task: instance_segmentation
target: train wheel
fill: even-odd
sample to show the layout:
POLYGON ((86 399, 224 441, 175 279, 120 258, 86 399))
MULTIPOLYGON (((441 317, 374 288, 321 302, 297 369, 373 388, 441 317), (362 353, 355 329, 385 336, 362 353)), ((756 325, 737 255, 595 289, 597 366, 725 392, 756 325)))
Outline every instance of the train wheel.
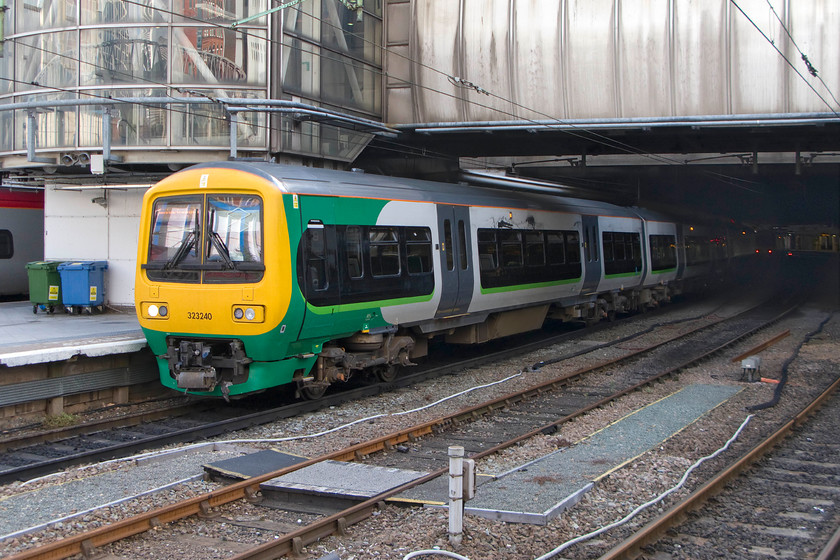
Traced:
POLYGON ((303 399, 310 400, 316 400, 321 398, 324 394, 328 386, 327 384, 312 384, 301 386, 299 392, 303 399))
POLYGON ((397 377, 398 371, 396 366, 392 364, 384 365, 385 364, 373 367, 373 372, 378 379, 383 382, 389 383, 394 381, 397 377))

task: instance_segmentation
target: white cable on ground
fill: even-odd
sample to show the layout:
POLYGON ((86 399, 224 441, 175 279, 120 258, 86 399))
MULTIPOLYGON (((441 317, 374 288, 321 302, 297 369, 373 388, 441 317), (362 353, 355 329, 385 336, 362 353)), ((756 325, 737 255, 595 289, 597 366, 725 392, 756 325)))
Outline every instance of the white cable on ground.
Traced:
POLYGON ((562 544, 548 553, 534 560, 546 560, 555 556, 564 550, 573 545, 601 534, 609 530, 625 523, 634 517, 640 512, 649 507, 659 502, 672 493, 678 490, 683 486, 691 472, 704 462, 719 455, 729 447, 731 443, 735 441, 744 428, 754 415, 749 415, 744 421, 732 437, 727 441, 725 445, 713 453, 700 459, 691 466, 685 473, 678 484, 661 494, 657 497, 639 506, 622 519, 611 524, 584 535, 572 539, 562 544))
MULTIPOLYGON (((175 449, 154 451, 123 458, 114 459, 96 464, 79 467, 78 470, 102 466, 111 463, 140 460, 151 457, 158 457, 173 453, 178 453, 211 445, 227 445, 258 443, 277 443, 318 437, 338 431, 357 424, 389 416, 397 416, 415 413, 477 390, 503 383, 522 375, 522 370, 520 372, 499 380, 470 388, 440 399, 432 403, 410 410, 386 414, 379 414, 360 419, 323 431, 311 434, 278 438, 246 439, 227 440, 192 444, 175 449)), ((62 473, 55 473, 26 481, 20 485, 24 486, 62 473)))
POLYGON ((421 556, 430 556, 437 555, 444 556, 457 559, 458 560, 469 560, 469 558, 446 550, 440 550, 431 549, 427 550, 414 551, 404 556, 403 560, 409 560, 421 556))

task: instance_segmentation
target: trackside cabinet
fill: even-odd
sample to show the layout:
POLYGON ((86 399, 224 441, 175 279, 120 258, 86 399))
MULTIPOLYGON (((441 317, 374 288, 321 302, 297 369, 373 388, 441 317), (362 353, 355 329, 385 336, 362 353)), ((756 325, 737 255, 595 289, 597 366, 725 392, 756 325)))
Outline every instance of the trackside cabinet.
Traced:
POLYGON ((58 269, 61 279, 63 304, 70 313, 80 313, 83 309, 88 313, 104 310, 104 272, 108 266, 107 261, 69 261, 60 265, 58 269))
POLYGON ((57 268, 63 263, 59 261, 36 261, 27 263, 26 267, 28 276, 30 302, 33 304, 33 313, 37 313, 39 308, 51 314, 63 305, 60 275, 57 268))

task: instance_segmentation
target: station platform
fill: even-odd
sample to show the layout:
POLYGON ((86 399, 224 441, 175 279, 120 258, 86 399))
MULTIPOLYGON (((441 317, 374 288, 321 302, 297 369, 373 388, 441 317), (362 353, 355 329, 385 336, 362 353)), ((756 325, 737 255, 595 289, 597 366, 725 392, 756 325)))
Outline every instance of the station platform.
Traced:
POLYGON ((87 315, 70 315, 60 311, 50 314, 42 312, 33 313, 33 304, 26 302, 0 302, 0 365, 14 367, 66 360, 79 355, 92 357, 135 352, 145 347, 146 342, 134 311, 120 312, 109 310, 104 313, 87 315))
POLYGON ((71 315, 62 311, 33 313, 33 304, 28 302, 1 302, 0 307, 0 417, 0 427, 7 427, 10 422, 39 421, 46 416, 80 412, 113 403, 125 403, 153 396, 159 389, 155 384, 159 374, 154 360, 133 310, 120 311, 108 309, 103 313, 71 315))

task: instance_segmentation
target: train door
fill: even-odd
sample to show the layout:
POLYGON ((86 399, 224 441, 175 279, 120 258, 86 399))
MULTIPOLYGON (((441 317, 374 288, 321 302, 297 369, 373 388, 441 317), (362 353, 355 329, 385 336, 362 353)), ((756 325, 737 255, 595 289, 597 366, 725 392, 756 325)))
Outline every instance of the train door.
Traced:
POLYGON ((309 305, 304 306, 304 317, 299 338, 307 338, 321 335, 334 329, 334 311, 340 300, 337 271, 337 244, 335 227, 331 226, 334 222, 334 201, 329 197, 300 197, 301 239, 297 254, 298 267, 297 274, 301 289, 309 305))
POLYGON ((435 317, 445 317, 467 313, 473 290, 473 275, 471 257, 471 243, 469 223, 469 208, 464 206, 437 205, 438 219, 440 266, 442 285, 440 289, 441 296, 435 317))
POLYGON ((584 281, 582 288, 582 294, 587 295, 596 292, 601 277, 600 238, 598 223, 598 216, 588 215, 582 215, 582 225, 583 229, 582 233, 584 248, 583 253, 584 281))

